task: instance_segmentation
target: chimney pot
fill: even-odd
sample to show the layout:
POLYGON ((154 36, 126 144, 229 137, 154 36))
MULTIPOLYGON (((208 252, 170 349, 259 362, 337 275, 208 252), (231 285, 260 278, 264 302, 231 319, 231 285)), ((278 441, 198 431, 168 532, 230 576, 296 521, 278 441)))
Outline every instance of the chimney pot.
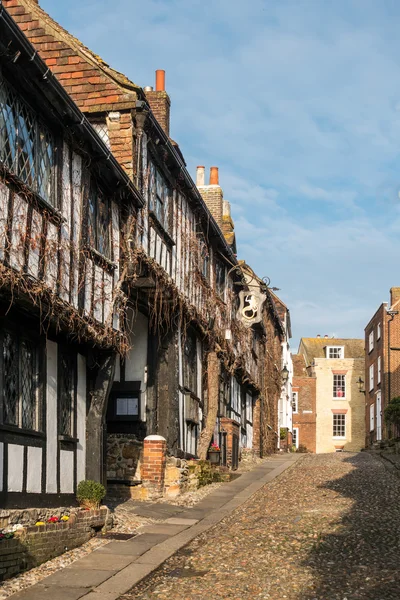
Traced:
POLYGON ((196 180, 196 185, 199 186, 204 186, 205 184, 205 167, 203 166, 199 166, 197 167, 196 180))
POLYGON ((217 167, 214 166, 210 168, 210 179, 209 184, 212 185, 219 185, 219 178, 218 167, 217 167))
POLYGON ((156 70, 156 91, 165 91, 165 70, 156 70))
POLYGON ((322 336, 319 334, 318 333, 316 337, 319 338, 322 336))
POLYGON ((327 333, 326 335, 325 333, 324 338, 328 338, 329 337, 327 333))
POLYGON ((151 86, 145 86, 144 88, 144 92, 151 92, 153 91, 153 87, 151 86))

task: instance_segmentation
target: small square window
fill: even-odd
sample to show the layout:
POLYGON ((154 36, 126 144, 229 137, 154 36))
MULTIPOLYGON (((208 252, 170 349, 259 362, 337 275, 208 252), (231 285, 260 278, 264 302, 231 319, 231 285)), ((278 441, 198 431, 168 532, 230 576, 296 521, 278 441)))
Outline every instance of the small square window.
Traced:
POLYGON ((292 395, 292 412, 294 413, 298 413, 298 392, 293 392, 292 395))
POLYGON ((344 358, 344 347, 339 347, 331 346, 326 348, 326 354, 327 358, 332 359, 340 359, 344 358))
POLYGON ((126 398, 122 397, 118 397, 116 401, 116 416, 138 416, 139 412, 139 407, 138 398, 130 397, 126 398))

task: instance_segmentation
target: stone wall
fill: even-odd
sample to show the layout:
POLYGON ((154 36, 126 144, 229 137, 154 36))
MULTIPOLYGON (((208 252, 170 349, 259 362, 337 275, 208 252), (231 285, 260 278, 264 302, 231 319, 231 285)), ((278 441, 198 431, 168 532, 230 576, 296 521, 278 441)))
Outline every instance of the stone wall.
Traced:
MULTIPOLYGON (((2 581, 41 564, 61 554, 66 551, 79 546, 86 542, 106 525, 108 510, 105 506, 98 510, 78 510, 70 516, 68 522, 48 523, 39 526, 31 525, 17 531, 14 538, 0 540, 0 581, 2 581)), ((23 517, 23 513, 29 511, 21 511, 19 523, 23 517)), ((51 516, 55 516, 53 511, 51 516)))
POLYGON ((140 481, 141 477, 140 473, 143 451, 143 442, 138 440, 133 434, 107 434, 107 479, 113 479, 131 481, 140 481))

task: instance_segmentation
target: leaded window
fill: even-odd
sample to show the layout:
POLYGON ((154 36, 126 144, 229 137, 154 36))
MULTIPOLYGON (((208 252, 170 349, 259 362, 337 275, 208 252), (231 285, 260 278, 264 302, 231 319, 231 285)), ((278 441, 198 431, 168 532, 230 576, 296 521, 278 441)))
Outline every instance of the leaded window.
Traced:
POLYGON ((344 438, 346 433, 345 426, 346 428, 346 415, 344 414, 333 414, 333 437, 337 437, 344 438))
POLYGON ((345 384, 345 375, 341 374, 334 374, 333 377, 333 398, 345 398, 346 393, 345 384))
POLYGON ((186 389, 190 390, 193 394, 197 396, 197 355, 196 340, 195 336, 188 331, 184 340, 184 362, 183 366, 184 376, 184 385, 186 389))
POLYGON ((52 135, 39 120, 34 112, 28 105, 0 75, 0 162, 46 201, 54 205, 56 201, 55 186, 55 144, 52 135))
POLYGON ((111 217, 111 212, 110 201, 96 185, 92 184, 90 188, 88 207, 88 240, 90 247, 106 257, 111 259, 111 241, 110 237, 111 217))
POLYGON ((159 171, 151 161, 149 167, 148 192, 148 198, 149 210, 153 212, 159 222, 167 232, 169 229, 169 218, 170 204, 171 190, 162 174, 159 171))
POLYGON ((3 409, 2 420, 3 424, 13 425, 24 429, 39 430, 40 424, 39 346, 38 342, 23 335, 19 331, 4 329, 2 337, 2 403, 3 409))
POLYGON ((59 393, 59 434, 67 436, 74 437, 74 416, 76 389, 76 379, 77 359, 76 354, 60 348, 59 351, 58 377, 59 393))

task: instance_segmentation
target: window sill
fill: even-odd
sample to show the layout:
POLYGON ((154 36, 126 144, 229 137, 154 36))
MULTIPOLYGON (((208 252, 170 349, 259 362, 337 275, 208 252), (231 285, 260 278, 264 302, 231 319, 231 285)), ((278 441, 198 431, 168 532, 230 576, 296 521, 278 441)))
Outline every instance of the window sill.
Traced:
POLYGON ((346 401, 348 399, 345 397, 333 397, 333 401, 342 401, 342 400, 346 401))
POLYGON ((20 428, 17 426, 9 425, 5 424, 1 424, 0 427, 0 431, 3 431, 13 433, 27 437, 34 437, 42 439, 45 439, 45 434, 42 432, 26 429, 20 428))
POLYGON ((112 261, 95 249, 91 247, 86 247, 86 252, 90 257, 95 262, 104 268, 108 269, 110 271, 114 271, 119 266, 114 262, 112 261))
POLYGON ((344 441, 342 440, 347 440, 347 438, 345 437, 341 437, 337 436, 336 438, 334 435, 332 439, 335 440, 339 440, 344 441))
POLYGON ((158 219, 154 211, 150 210, 149 211, 149 216, 153 225, 157 231, 157 232, 163 239, 166 244, 170 246, 170 247, 175 246, 175 242, 158 219))

